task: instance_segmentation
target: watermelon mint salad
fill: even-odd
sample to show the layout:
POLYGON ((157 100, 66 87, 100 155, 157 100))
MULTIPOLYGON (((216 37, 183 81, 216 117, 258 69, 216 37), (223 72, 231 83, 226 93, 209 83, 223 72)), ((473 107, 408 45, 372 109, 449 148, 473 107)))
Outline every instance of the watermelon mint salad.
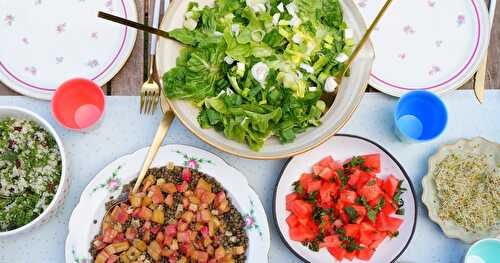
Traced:
POLYGON ((298 181, 293 184, 294 191, 286 197, 286 208, 290 213, 286 220, 289 227, 289 235, 292 240, 300 242, 311 250, 316 251, 325 249, 339 261, 345 259, 352 260, 356 258, 363 260, 370 260, 378 246, 387 238, 394 238, 399 234, 398 230, 403 222, 402 215, 404 215, 404 203, 400 196, 407 190, 401 187, 402 181, 391 175, 387 176, 385 180, 380 177, 381 165, 379 153, 360 156, 355 156, 343 162, 335 161, 330 155, 312 166, 312 173, 303 173, 298 181))

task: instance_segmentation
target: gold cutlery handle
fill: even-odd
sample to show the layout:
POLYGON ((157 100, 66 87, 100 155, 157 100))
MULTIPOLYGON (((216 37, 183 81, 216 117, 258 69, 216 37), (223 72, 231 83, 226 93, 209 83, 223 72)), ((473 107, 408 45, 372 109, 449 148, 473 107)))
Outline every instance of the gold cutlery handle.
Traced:
POLYGON ((374 30, 378 24, 380 20, 384 15, 387 10, 393 1, 394 0, 387 0, 374 19, 362 37, 350 56, 349 57, 345 64, 343 69, 339 76, 342 78, 344 77, 347 71, 350 67, 352 63, 362 49, 365 43, 368 41, 371 34, 374 30))
POLYGON ((144 31, 150 33, 158 35, 165 38, 171 39, 168 33, 168 32, 149 26, 139 23, 126 19, 110 14, 100 11, 98 13, 98 17, 117 23, 124 25, 144 31))
POLYGON ((155 157, 165 137, 173 120, 174 116, 173 111, 167 111, 164 116, 157 130, 144 162, 138 178, 135 184, 132 193, 136 193, 140 186, 143 180, 155 157))
POLYGON ((484 102, 485 94, 485 79, 486 75, 487 63, 488 52, 486 52, 477 72, 475 77, 474 88, 475 94, 479 102, 482 103, 484 102))

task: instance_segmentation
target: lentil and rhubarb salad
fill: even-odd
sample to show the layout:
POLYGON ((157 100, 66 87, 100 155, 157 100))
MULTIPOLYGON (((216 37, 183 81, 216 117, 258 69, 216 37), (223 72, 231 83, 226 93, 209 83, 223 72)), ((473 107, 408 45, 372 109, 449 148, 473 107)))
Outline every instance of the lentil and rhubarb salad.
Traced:
POLYGON ((135 181, 124 187, 124 191, 128 196, 128 201, 114 207, 111 211, 103 220, 100 233, 92 241, 90 251, 95 263, 138 263, 169 262, 186 263, 190 262, 231 263, 241 263, 246 261, 245 253, 248 246, 248 238, 244 228, 245 224, 242 216, 233 205, 222 187, 215 179, 196 170, 170 164, 166 167, 150 169, 138 192, 132 194, 132 190, 135 181))
POLYGON ((0 232, 10 231, 28 224, 40 215, 48 206, 56 193, 61 178, 62 166, 61 157, 57 143, 50 133, 31 120, 6 118, 0 121, 0 232))

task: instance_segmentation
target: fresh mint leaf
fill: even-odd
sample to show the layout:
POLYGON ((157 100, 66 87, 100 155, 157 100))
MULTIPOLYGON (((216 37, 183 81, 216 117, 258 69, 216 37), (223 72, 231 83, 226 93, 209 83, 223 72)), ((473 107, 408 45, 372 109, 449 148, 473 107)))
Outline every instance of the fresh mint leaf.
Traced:
POLYGON ((350 222, 354 222, 358 217, 358 213, 357 212, 354 208, 350 206, 346 206, 344 209, 344 210, 348 216, 350 221, 350 222))

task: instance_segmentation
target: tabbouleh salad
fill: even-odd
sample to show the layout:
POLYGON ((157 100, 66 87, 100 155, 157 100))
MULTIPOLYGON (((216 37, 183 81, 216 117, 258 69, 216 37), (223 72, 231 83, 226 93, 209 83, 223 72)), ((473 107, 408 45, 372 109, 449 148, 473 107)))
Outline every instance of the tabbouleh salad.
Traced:
POLYGON ((57 190, 61 175, 61 157, 56 141, 48 132, 32 121, 21 119, 7 118, 0 121, 0 232, 9 231, 23 226, 29 223, 41 214, 47 207, 52 200, 57 190))
POLYGON ((325 102, 320 99, 323 92, 335 92, 337 85, 335 78, 343 68, 354 46, 353 31, 344 23, 341 6, 338 0, 216 0, 214 7, 203 7, 191 2, 185 15, 184 27, 169 32, 170 37, 186 45, 177 59, 176 67, 168 71, 163 77, 165 93, 170 99, 181 99, 193 102, 201 110, 197 120, 202 128, 213 128, 224 133, 226 137, 235 141, 248 144, 251 149, 258 151, 270 136, 277 136, 282 143, 293 142, 298 133, 304 132, 307 128, 320 125, 320 119, 326 107, 325 102))

